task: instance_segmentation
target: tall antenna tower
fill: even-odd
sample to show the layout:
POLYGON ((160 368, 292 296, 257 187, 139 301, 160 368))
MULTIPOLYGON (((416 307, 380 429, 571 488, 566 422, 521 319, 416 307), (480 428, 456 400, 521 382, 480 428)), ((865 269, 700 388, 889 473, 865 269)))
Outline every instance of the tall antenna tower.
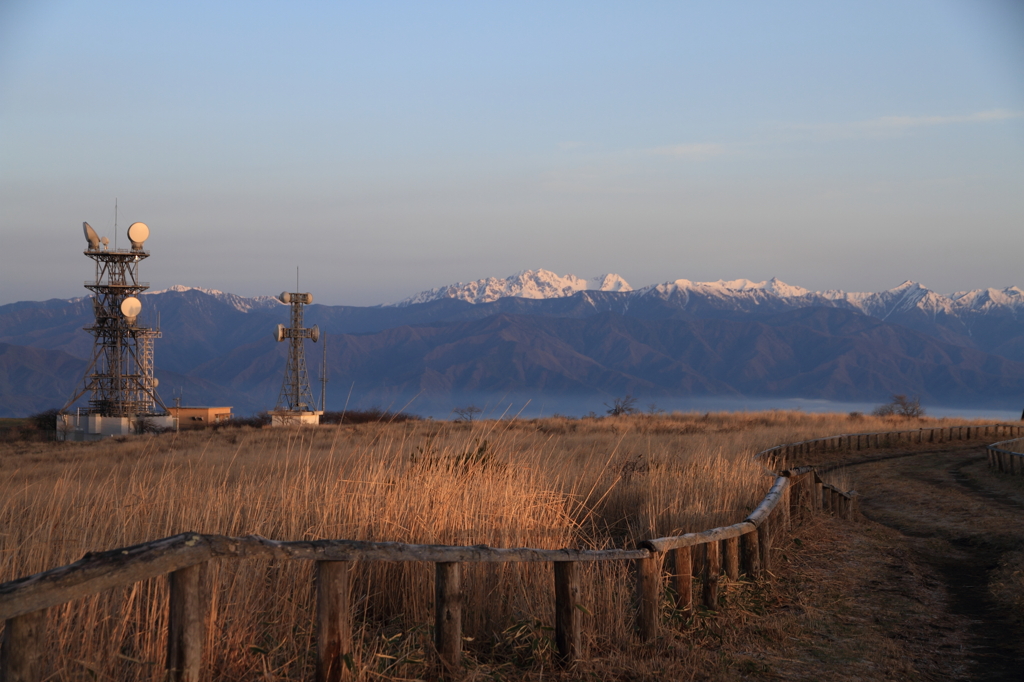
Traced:
POLYGON ((282 324, 278 324, 273 337, 279 342, 288 340, 289 344, 287 362, 281 390, 275 410, 271 413, 273 425, 302 424, 319 424, 319 416, 322 412, 316 410, 316 404, 310 388, 303 343, 309 337, 315 344, 320 338, 319 328, 315 325, 311 328, 303 328, 303 319, 304 305, 311 304, 313 300, 312 293, 290 292, 283 292, 278 299, 291 306, 290 324, 287 328, 282 324))
POLYGON ((321 367, 321 375, 319 380, 321 384, 321 395, 319 408, 322 412, 326 411, 325 404, 326 390, 326 386, 328 382, 327 355, 326 343, 327 339, 326 334, 324 334, 323 353, 323 357, 321 367))
POLYGON ((139 279, 139 263, 150 255, 143 247, 149 235, 148 225, 139 222, 133 223, 127 230, 132 249, 108 249, 109 241, 106 237, 100 238, 87 221, 82 227, 89 248, 83 253, 95 262, 95 279, 84 284, 93 294, 94 323, 84 329, 94 336, 93 354, 81 387, 62 409, 63 414, 82 396, 89 392, 87 415, 117 418, 139 418, 166 414, 166 409, 156 392, 158 380, 154 377, 153 342, 162 335, 159 329, 140 325, 138 318, 143 306, 137 296, 150 287, 139 279))

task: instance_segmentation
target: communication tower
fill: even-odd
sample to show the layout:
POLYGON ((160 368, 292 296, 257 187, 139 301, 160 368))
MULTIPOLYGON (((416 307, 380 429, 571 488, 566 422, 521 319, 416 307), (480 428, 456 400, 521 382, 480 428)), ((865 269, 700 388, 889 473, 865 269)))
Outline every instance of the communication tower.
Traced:
POLYGON ((158 382, 154 375, 153 342, 162 335, 159 329, 141 325, 139 321, 142 305, 138 295, 150 286, 139 278, 139 263, 150 255, 143 246, 150 233, 147 224, 135 222, 127 230, 131 249, 108 249, 109 239, 99 236, 86 221, 82 226, 88 244, 84 254, 95 262, 95 278, 83 285, 93 293, 94 322, 84 329, 94 336, 93 353, 81 386, 60 412, 57 431, 67 434, 76 431, 96 437, 141 431, 146 421, 157 421, 161 427, 168 418, 166 410, 156 391, 158 382), (90 393, 86 410, 70 416, 68 409, 86 393, 90 393))
POLYGON ((304 305, 311 304, 313 300, 312 293, 284 292, 279 297, 280 301, 291 306, 290 317, 290 326, 286 327, 282 324, 278 324, 274 333, 275 340, 279 342, 287 340, 289 344, 287 362, 281 390, 275 410, 271 412, 272 425, 318 424, 322 410, 316 410, 316 405, 310 387, 303 346, 304 340, 309 338, 315 343, 319 340, 320 334, 319 328, 315 325, 311 328, 303 328, 304 305))

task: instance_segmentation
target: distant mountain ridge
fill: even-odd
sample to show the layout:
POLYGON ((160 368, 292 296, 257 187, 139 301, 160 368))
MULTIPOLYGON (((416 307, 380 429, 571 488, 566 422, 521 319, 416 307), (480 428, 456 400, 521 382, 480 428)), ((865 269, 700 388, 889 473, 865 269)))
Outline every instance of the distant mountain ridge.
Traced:
MULTIPOLYGON (((814 292, 776 280, 700 282, 680 280, 634 290, 615 274, 593 280, 529 270, 516 276, 413 303, 385 306, 308 306, 305 320, 325 332, 332 377, 327 396, 332 404, 344 403, 351 388, 355 400, 389 403, 394 396, 457 394, 467 391, 515 391, 527 396, 578 392, 607 397, 629 391, 652 395, 776 396, 838 400, 882 400, 891 391, 918 393, 927 401, 950 405, 1013 402, 1024 393, 1024 295, 1019 288, 985 289, 943 296, 911 281, 879 293, 814 292)), ((143 319, 160 318, 164 336, 156 343, 156 368, 165 401, 180 393, 185 402, 231 404, 241 414, 273 407, 280 384, 286 349, 270 337, 277 323, 287 322, 287 308, 273 296, 243 297, 220 291, 179 285, 145 294, 143 319)), ((19 415, 63 404, 90 354, 93 340, 82 328, 93 320, 88 297, 0 305, 0 414, 19 415)), ((310 376, 317 376, 319 347, 309 348, 310 376)))

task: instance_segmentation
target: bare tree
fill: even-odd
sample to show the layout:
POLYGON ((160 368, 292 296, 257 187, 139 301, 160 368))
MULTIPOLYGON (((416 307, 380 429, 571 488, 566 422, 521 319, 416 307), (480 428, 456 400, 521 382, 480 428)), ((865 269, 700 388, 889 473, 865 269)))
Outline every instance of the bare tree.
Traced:
POLYGON ((632 394, 627 394, 626 396, 613 399, 613 404, 604 403, 607 408, 607 414, 614 416, 618 416, 635 414, 639 411, 636 407, 637 400, 632 394))
POLYGON ((921 405, 918 395, 911 398, 903 394, 892 394, 890 402, 879 406, 873 410, 872 415, 881 417, 892 416, 910 418, 917 418, 925 416, 925 410, 921 405))
POLYGON ((463 421, 472 422, 475 416, 482 413, 482 409, 474 405, 469 405, 469 406, 453 409, 453 413, 463 421))

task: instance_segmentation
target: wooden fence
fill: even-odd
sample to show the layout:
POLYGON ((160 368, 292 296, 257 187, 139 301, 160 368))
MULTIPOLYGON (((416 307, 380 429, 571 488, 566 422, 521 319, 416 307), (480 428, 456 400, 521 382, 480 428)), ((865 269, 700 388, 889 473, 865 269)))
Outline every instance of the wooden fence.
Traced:
MULTIPOLYGON (((460 564, 475 562, 551 562, 554 569, 555 641, 558 660, 564 664, 583 658, 578 563, 598 561, 635 561, 637 629, 642 640, 654 639, 659 629, 661 597, 668 577, 677 608, 691 608, 695 601, 693 577, 703 576, 699 602, 712 609, 718 605, 718 576, 762 578, 770 571, 772 540, 791 528, 793 521, 821 512, 849 519, 855 514, 855 496, 823 482, 814 466, 776 472, 774 483, 760 504, 740 523, 699 532, 647 540, 634 549, 592 550, 426 545, 338 540, 282 542, 251 535, 243 538, 187 533, 129 547, 89 554, 73 564, 0 584, 0 619, 6 622, 0 647, 0 682, 40 682, 46 609, 108 589, 168 574, 170 589, 166 668, 170 682, 198 681, 211 601, 208 562, 213 559, 266 558, 315 561, 316 649, 316 680, 330 682, 351 677, 354 669, 351 581, 352 561, 434 562, 435 566, 434 642, 439 664, 448 668, 458 667, 461 657, 463 596, 460 584, 460 564)), ((777 446, 756 454, 781 469, 789 457, 799 454, 877 448, 900 442, 938 442, 996 434, 1021 434, 1022 426, 988 425, 863 434, 848 434, 777 446)))
POLYGON ((1024 438, 1016 438, 995 443, 987 446, 989 467, 1001 472, 1015 474, 1024 474, 1024 453, 1009 448, 1015 447, 1019 450, 1024 445, 1020 445, 1024 438), (1018 444, 1013 447, 1009 444, 1018 444))
POLYGON ((1004 435, 1024 436, 1024 425, 1006 424, 989 424, 984 425, 950 426, 886 432, 843 434, 776 446, 757 453, 754 458, 771 458, 779 462, 785 462, 795 456, 814 453, 822 453, 894 447, 904 444, 940 443, 952 441, 976 439, 1004 435))

